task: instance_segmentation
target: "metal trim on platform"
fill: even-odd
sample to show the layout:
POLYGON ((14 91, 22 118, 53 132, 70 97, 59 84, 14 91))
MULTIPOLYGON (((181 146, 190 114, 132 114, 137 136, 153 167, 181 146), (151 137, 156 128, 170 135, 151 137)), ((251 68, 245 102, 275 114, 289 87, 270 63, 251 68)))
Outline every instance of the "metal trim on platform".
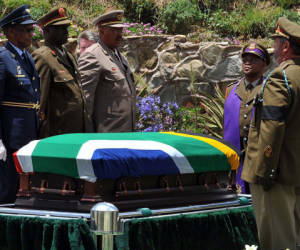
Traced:
MULTIPOLYGON (((245 207, 251 205, 251 195, 239 195, 239 197, 244 197, 248 199, 248 204, 242 204, 239 198, 233 201, 222 202, 205 204, 201 205, 195 205, 179 207, 171 208, 159 209, 155 209, 151 210, 147 208, 142 208, 136 211, 127 212, 123 212, 119 213, 119 219, 126 219, 142 217, 165 216, 172 215, 192 213, 197 213, 203 211, 208 211, 217 210, 225 208, 245 207), (146 214, 144 213, 145 209, 148 213, 146 214)), ((13 204, 9 204, 5 205, 0 205, 0 215, 30 216, 34 216, 50 218, 72 219, 81 218, 86 219, 90 219, 90 214, 88 213, 65 212, 61 211, 39 210, 29 209, 24 209, 11 207, 13 204)))

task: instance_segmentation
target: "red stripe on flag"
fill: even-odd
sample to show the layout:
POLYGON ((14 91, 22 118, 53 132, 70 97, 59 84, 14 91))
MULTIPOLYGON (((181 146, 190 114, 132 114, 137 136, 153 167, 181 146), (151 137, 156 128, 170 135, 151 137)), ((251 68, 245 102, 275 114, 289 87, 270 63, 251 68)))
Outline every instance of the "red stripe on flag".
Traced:
POLYGON ((23 173, 22 169, 17 157, 17 152, 14 152, 13 154, 13 158, 17 172, 19 173, 23 173))

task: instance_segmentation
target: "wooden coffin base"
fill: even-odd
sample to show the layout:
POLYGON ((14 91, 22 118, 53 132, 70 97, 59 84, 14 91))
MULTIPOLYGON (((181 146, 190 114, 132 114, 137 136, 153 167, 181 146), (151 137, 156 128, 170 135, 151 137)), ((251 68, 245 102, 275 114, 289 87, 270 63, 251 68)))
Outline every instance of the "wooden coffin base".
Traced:
POLYGON ((181 175, 157 176, 134 178, 127 178, 116 180, 103 180, 92 183, 86 181, 58 175, 42 173, 28 174, 21 174, 20 179, 20 189, 17 195, 16 207, 66 211, 89 212, 92 206, 99 202, 105 201, 113 203, 121 211, 130 211, 144 207, 148 207, 152 209, 200 204, 229 201, 233 200, 237 198, 236 193, 227 189, 228 183, 227 172, 219 172, 217 173, 193 174, 181 175))

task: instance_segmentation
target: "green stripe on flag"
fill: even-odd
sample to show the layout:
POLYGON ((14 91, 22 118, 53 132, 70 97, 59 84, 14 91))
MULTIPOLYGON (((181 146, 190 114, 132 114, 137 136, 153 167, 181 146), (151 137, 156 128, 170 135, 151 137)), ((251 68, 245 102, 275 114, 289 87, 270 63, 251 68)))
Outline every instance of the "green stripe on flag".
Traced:
POLYGON ((203 141, 188 137, 174 135, 155 132, 138 132, 134 133, 115 133, 73 134, 68 134, 50 137, 42 140, 38 143, 32 154, 33 167, 35 172, 47 172, 65 175, 73 177, 78 177, 78 174, 76 162, 76 157, 83 143, 87 142, 89 140, 151 140, 167 144, 175 148, 185 156, 196 173, 215 171, 226 171, 230 170, 230 165, 226 156, 226 155, 216 148, 203 141), (48 155, 51 157, 44 157, 48 155))

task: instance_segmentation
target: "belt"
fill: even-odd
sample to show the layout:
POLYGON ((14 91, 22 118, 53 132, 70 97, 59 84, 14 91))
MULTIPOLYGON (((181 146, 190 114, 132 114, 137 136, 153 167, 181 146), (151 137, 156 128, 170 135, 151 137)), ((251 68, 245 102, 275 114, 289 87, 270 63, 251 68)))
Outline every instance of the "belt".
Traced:
POLYGON ((37 102, 38 103, 31 103, 15 102, 4 101, 0 104, 3 106, 14 107, 24 108, 33 109, 39 110, 40 106, 41 105, 37 102))

